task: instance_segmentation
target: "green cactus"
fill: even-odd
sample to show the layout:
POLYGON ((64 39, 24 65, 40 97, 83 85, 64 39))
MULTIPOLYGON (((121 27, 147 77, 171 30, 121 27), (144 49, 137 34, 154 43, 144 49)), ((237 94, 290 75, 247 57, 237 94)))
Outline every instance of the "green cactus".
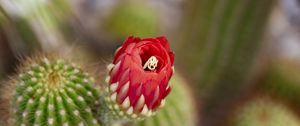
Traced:
POLYGON ((172 91, 166 100, 165 106, 153 117, 152 118, 148 118, 142 121, 137 123, 136 126, 196 126, 196 109, 195 102, 192 95, 191 91, 186 83, 183 78, 176 73, 175 73, 170 82, 172 86, 172 91))
POLYGON ((55 60, 44 58, 43 59, 37 58, 37 60, 31 60, 25 66, 21 67, 21 71, 18 77, 13 79, 15 92, 12 95, 11 102, 12 110, 10 124, 23 126, 38 125, 42 126, 47 125, 55 125, 59 126, 66 125, 78 125, 82 126, 86 125, 93 126, 98 126, 99 124, 97 120, 97 109, 99 105, 99 96, 100 94, 94 84, 94 80, 78 66, 61 60, 55 60))
POLYGON ((261 98, 250 99, 250 101, 246 102, 245 105, 239 106, 242 107, 238 109, 233 117, 232 125, 229 126, 300 126, 300 122, 297 117, 295 113, 294 113, 286 106, 280 103, 276 102, 269 98, 263 97, 259 97, 261 98))
POLYGON ((1 4, 0 9, 0 18, 2 17, 0 24, 0 28, 3 28, 5 31, 5 35, 12 44, 11 44, 17 53, 25 54, 29 54, 33 52, 32 50, 38 49, 42 49, 44 52, 51 53, 51 51, 57 52, 60 51, 64 51, 67 49, 61 50, 57 47, 61 47, 68 48, 66 39, 70 36, 70 30, 67 24, 68 19, 72 16, 71 14, 70 7, 67 0, 54 0, 47 2, 39 0, 25 1, 15 0, 11 0, 1 4), (9 8, 17 8, 14 12, 10 9, 5 6, 12 6, 9 8))
POLYGON ((268 18, 273 6, 274 1, 270 0, 192 0, 187 6, 188 10, 179 36, 176 52, 179 63, 187 76, 198 88, 197 92, 203 102, 203 125, 221 125, 224 116, 223 112, 228 110, 228 105, 234 102, 251 84, 253 69, 257 55, 261 46, 262 46, 261 41, 268 18))

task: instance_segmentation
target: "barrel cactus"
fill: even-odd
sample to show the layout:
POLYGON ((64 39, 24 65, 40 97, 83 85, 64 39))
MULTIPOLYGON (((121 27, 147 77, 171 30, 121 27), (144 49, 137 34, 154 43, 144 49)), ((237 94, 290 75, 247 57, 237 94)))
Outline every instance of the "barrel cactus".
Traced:
POLYGON ((291 109, 280 102, 278 102, 268 97, 264 96, 262 97, 258 97, 251 99, 245 103, 246 104, 240 106, 240 108, 238 108, 231 121, 232 121, 230 125, 231 126, 281 126, 285 125, 290 126, 300 126, 300 123, 297 116, 291 109))
MULTIPOLYGON (((1 102, 7 102, 6 107, 10 105, 9 110, 6 110, 9 114, 6 119, 6 125, 26 126, 35 125, 33 126, 56 125, 65 126, 72 125, 85 126, 83 125, 95 126, 99 125, 96 115, 99 104, 99 90, 95 87, 93 79, 78 66, 67 61, 61 60, 42 58, 28 59, 24 66, 20 67, 20 72, 18 76, 16 76, 7 84, 9 88, 5 88, 11 91, 2 91, 2 93, 11 93, 9 94, 2 94, 1 102)), ((3 110, 3 105, 1 107, 3 110)))

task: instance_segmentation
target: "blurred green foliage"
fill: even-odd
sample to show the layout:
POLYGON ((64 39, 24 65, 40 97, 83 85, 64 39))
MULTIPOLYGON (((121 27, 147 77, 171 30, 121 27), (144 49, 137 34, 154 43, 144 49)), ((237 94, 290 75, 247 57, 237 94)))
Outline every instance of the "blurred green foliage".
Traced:
MULTIPOLYGON (((275 96, 292 105, 293 107, 298 108, 300 107, 300 99, 299 101, 300 93, 300 77, 299 79, 300 71, 300 63, 299 61, 286 58, 282 58, 284 59, 279 59, 272 61, 272 62, 269 68, 268 68, 262 83, 259 87, 261 90, 275 96)), ((296 109, 299 114, 300 110, 296 109)))
POLYGON ((147 0, 126 0, 122 2, 113 10, 113 11, 111 15, 107 21, 106 22, 105 26, 108 31, 117 36, 124 37, 131 35, 143 37, 155 36, 158 35, 159 31, 159 12, 152 7, 147 4, 147 0))

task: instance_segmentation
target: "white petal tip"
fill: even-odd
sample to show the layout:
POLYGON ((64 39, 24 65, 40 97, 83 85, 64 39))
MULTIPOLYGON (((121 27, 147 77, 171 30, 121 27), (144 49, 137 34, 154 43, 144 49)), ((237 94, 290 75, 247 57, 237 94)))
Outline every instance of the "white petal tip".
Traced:
POLYGON ((110 90, 111 92, 115 92, 117 89, 119 85, 119 83, 117 82, 110 85, 110 90))
POLYGON ((107 65, 107 70, 109 71, 113 70, 111 69, 116 65, 112 64, 108 64, 110 65, 107 65))
POLYGON ((130 105, 130 100, 128 96, 123 102, 122 105, 123 108, 128 108, 130 105))
POLYGON ((136 110, 138 110, 143 107, 145 103, 145 99, 144 95, 141 95, 138 100, 136 106, 135 105, 136 110))
POLYGON ((128 81, 126 84, 122 86, 120 90, 119 97, 121 98, 125 97, 126 93, 127 94, 129 87, 130 83, 128 81))
POLYGON ((113 102, 115 102, 117 97, 117 93, 115 93, 117 92, 113 93, 110 97, 113 102))
POLYGON ((142 108, 141 114, 146 116, 147 115, 149 110, 148 109, 147 105, 144 105, 143 110, 142 108))
POLYGON ((133 107, 131 105, 131 107, 127 109, 126 113, 129 115, 131 115, 133 112, 133 107))

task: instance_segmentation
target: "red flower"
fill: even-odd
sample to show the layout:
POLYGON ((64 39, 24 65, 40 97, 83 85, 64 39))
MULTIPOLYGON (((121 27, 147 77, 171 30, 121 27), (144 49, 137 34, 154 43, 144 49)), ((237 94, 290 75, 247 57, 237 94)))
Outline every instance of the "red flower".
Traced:
POLYGON ((119 109, 125 113, 120 112, 122 115, 125 114, 132 117, 143 116, 150 116, 159 108, 164 105, 165 100, 164 100, 171 90, 171 89, 168 83, 173 73, 174 54, 170 50, 170 48, 167 39, 164 37, 151 38, 147 38, 141 39, 136 37, 130 36, 116 52, 114 57, 113 64, 108 65, 109 75, 106 81, 109 85, 110 100, 118 105, 117 109, 119 109))

